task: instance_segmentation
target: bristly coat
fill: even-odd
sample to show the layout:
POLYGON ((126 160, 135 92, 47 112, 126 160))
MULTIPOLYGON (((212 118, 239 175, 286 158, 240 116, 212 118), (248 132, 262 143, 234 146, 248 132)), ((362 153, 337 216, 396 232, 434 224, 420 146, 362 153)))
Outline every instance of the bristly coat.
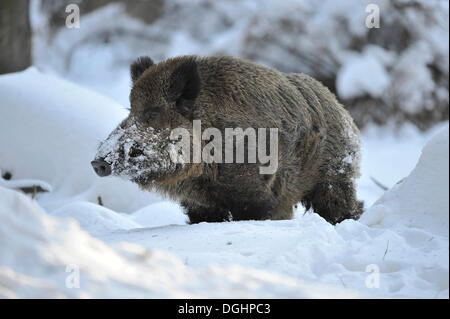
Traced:
POLYGON ((285 73, 244 60, 223 56, 202 57, 192 56, 181 56, 155 64, 149 57, 140 57, 131 67, 132 89, 130 95, 131 113, 99 148, 94 167, 101 176, 111 174, 124 176, 137 183, 141 188, 161 192, 180 202, 185 209, 192 223, 205 221, 214 222, 229 220, 231 215, 234 220, 257 219, 287 219, 292 217, 294 204, 301 202, 306 208, 311 209, 333 224, 348 218, 358 218, 362 211, 362 203, 356 200, 355 180, 359 175, 360 148, 357 128, 349 114, 325 86, 305 74, 285 73), (223 132, 225 128, 278 128, 278 170, 272 175, 259 175, 259 163, 211 163, 175 164, 168 160, 173 144, 168 138, 170 130, 181 126, 192 132, 192 120, 201 120, 202 128, 214 127, 223 132))

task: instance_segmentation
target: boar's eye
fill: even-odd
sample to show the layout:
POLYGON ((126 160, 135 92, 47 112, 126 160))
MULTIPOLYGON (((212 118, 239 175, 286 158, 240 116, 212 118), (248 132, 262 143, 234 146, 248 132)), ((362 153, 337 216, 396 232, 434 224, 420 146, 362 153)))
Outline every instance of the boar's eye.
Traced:
POLYGON ((153 120, 154 120, 160 117, 160 110, 156 109, 150 109, 152 110, 147 110, 144 114, 144 120, 147 122, 153 120))
POLYGON ((144 153, 143 152, 143 151, 139 149, 132 147, 130 147, 128 154, 131 157, 136 157, 144 153))

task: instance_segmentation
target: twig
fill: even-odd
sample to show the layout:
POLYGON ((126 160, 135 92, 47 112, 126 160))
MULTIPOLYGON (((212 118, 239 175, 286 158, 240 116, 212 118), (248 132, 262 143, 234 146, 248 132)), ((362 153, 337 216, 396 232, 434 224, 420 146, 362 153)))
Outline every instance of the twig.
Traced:
POLYGON ((384 261, 385 258, 387 254, 389 247, 389 241, 388 239, 386 249, 384 255, 382 259, 384 261))
POLYGON ((381 183, 373 177, 371 175, 370 178, 375 184, 376 185, 382 189, 382 190, 387 191, 389 188, 381 183))

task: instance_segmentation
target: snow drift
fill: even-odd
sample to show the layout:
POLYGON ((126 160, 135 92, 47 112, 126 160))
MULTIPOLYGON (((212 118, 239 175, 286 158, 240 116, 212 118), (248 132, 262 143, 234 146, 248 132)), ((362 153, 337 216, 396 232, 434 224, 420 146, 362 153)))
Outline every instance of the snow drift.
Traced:
POLYGON ((0 242, 9 244, 0 250, 0 297, 41 298, 116 298, 120 297, 135 298, 218 298, 232 297, 236 298, 257 297, 263 298, 278 297, 308 297, 312 298, 343 297, 356 297, 361 295, 356 292, 343 288, 292 279, 262 271, 257 271, 236 266, 228 268, 212 266, 200 271, 194 271, 185 266, 178 258, 167 253, 149 250, 133 244, 125 243, 114 249, 80 229, 78 224, 70 219, 53 218, 47 215, 31 200, 22 194, 0 187, 0 242))
POLYGON ((408 177, 400 182, 378 200, 369 211, 364 214, 360 221, 371 225, 382 225, 386 227, 394 227, 399 224, 426 230, 433 230, 434 233, 448 237, 449 233, 449 129, 450 127, 446 126, 428 141, 424 148, 418 164, 408 177))
MULTIPOLYGON (((97 178, 89 163, 94 159, 98 143, 128 115, 126 109, 110 99, 88 89, 80 87, 74 84, 40 72, 33 67, 24 72, 5 75, 0 77, 0 126, 2 130, 0 137, 0 171, 10 172, 16 184, 18 180, 32 179, 44 182, 52 186, 52 195, 44 194, 39 198, 41 205, 51 210, 61 206, 66 198, 75 196, 97 204, 99 195, 104 205, 117 211, 131 212, 157 200, 157 197, 139 191, 137 186, 121 179, 107 180, 97 178)), ((29 182, 28 184, 36 184, 40 182, 29 182)), ((21 183, 27 185, 27 180, 21 183)))

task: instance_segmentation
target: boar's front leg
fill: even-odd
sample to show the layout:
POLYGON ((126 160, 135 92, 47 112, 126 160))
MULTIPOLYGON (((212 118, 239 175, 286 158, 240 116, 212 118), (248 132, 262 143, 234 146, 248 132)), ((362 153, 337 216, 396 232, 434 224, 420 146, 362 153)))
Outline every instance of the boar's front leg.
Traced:
MULTIPOLYGON (((234 221, 243 220, 253 220, 276 219, 285 219, 290 218, 282 213, 278 207, 274 208, 275 204, 268 200, 264 199, 259 199, 258 201, 246 202, 240 202, 234 203, 234 207, 232 209, 232 216, 234 221)), ((290 207, 291 212, 293 207, 290 207)))
POLYGON ((218 222, 229 221, 230 217, 230 213, 226 210, 215 205, 207 206, 201 206, 197 204, 185 201, 182 201, 181 204, 189 218, 189 223, 192 224, 203 222, 218 222))
POLYGON ((363 202, 356 200, 356 187, 354 181, 350 178, 344 175, 330 181, 324 181, 318 184, 313 191, 306 196, 302 201, 302 204, 308 209, 312 208, 314 212, 321 216, 330 223, 334 225, 346 219, 358 219, 363 211, 363 202))

